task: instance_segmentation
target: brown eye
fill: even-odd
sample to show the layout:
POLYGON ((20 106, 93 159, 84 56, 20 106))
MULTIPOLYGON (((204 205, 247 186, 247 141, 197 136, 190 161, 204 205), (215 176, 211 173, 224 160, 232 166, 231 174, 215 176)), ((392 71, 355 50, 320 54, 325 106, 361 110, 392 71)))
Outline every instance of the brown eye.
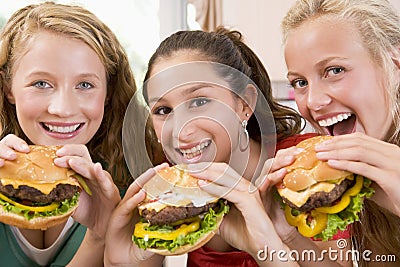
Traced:
POLYGON ((153 113, 153 114, 158 115, 165 115, 169 114, 172 110, 170 108, 166 107, 158 107, 153 113))

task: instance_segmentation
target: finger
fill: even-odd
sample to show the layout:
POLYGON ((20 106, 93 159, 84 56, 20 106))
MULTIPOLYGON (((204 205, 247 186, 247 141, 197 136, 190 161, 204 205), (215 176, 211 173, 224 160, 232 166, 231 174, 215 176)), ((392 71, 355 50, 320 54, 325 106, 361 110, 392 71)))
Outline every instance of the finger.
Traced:
POLYGON ((27 143, 22 139, 13 134, 9 134, 3 138, 0 142, 2 144, 6 146, 7 147, 11 148, 20 152, 24 152, 27 153, 31 150, 30 149, 27 143))
POLYGON ((315 146, 314 148, 316 152, 341 149, 348 148, 364 146, 370 147, 371 146, 379 148, 382 145, 386 143, 381 140, 371 137, 361 133, 354 133, 350 134, 335 136, 331 139, 329 139, 315 146))
POLYGON ((350 161, 359 162, 363 162, 375 167, 382 168, 390 168, 390 166, 393 166, 392 160, 395 160, 395 157, 388 155, 389 153, 385 155, 386 151, 382 150, 378 152, 371 147, 363 147, 360 146, 356 147, 352 147, 348 148, 325 151, 316 153, 316 157, 320 160, 324 161, 331 160, 350 161))
POLYGON ((65 145, 55 152, 58 157, 69 156, 77 156, 92 160, 89 152, 86 146, 82 144, 69 144, 65 145))
POLYGON ((135 180, 129 187, 126 192, 123 201, 130 198, 135 194, 142 188, 144 184, 148 182, 156 173, 158 171, 169 166, 167 163, 163 163, 155 167, 149 169, 137 178, 135 180))
MULTIPOLYGON (((27 153, 31 150, 25 141, 19 138, 14 135, 8 135, 0 141, 0 158, 8 160, 13 160, 17 158, 17 155, 14 150, 24 153, 27 153)), ((3 163, 4 165, 4 160, 3 163)))
POLYGON ((0 157, 3 161, 4 164, 4 159, 7 160, 13 160, 17 158, 17 155, 13 149, 4 144, 0 143, 0 157))
POLYGON ((285 176, 287 174, 287 170, 284 168, 281 169, 275 172, 273 172, 264 177, 264 178, 260 183, 258 187, 261 192, 265 192, 266 191, 274 185, 275 185, 282 181, 282 180, 285 176))
POLYGON ((131 198, 123 203, 121 202, 115 209, 111 216, 109 224, 112 227, 108 227, 107 235, 117 239, 118 240, 123 240, 126 234, 125 230, 126 231, 132 231, 129 234, 130 237, 133 231, 134 216, 135 210, 137 206, 145 197, 145 193, 141 190, 135 195, 131 198))
POLYGON ((126 199, 123 203, 122 201, 118 208, 118 212, 116 212, 120 214, 120 216, 132 216, 133 212, 138 205, 145 199, 146 195, 145 191, 144 190, 140 190, 137 192, 132 196, 128 198, 125 195, 124 199, 126 199))
POLYGON ((203 180, 199 180, 198 184, 199 184, 200 188, 205 191, 212 195, 213 195, 219 198, 223 198, 228 200, 234 203, 236 203, 240 202, 241 198, 240 196, 244 193, 242 192, 248 192, 246 191, 240 191, 230 187, 222 186, 213 182, 211 182, 203 180))
POLYGON ((98 184, 100 187, 103 193, 108 199, 112 199, 115 195, 118 190, 116 186, 113 182, 111 175, 106 171, 104 170, 99 162, 96 162, 92 167, 95 176, 98 184))
POLYGON ((382 169, 372 166, 363 162, 359 162, 340 160, 328 160, 328 165, 336 169, 344 170, 361 175, 367 177, 376 182, 383 185, 386 181, 392 181, 392 179, 387 179, 389 178, 382 169))
POLYGON ((303 151, 304 150, 303 148, 291 147, 292 148, 282 149, 278 151, 274 158, 271 158, 266 161, 261 172, 261 176, 264 176, 271 172, 273 172, 277 170, 287 166, 291 164, 295 161, 297 155, 303 151))
POLYGON ((93 166, 94 165, 92 161, 82 157, 68 156, 69 157, 57 158, 54 160, 55 164, 61 167, 69 167, 84 177, 90 180, 95 180, 95 175, 93 169, 92 170, 93 166), (66 164, 58 165, 59 161, 62 161, 65 160, 64 163, 66 164))
POLYGON ((194 166, 189 165, 190 174, 199 179, 207 180, 231 189, 232 188, 242 191, 248 190, 248 183, 241 183, 242 176, 232 169, 228 164, 224 163, 212 163, 205 169, 198 169, 199 164, 193 164, 194 166), (196 171, 192 171, 194 168, 196 171))

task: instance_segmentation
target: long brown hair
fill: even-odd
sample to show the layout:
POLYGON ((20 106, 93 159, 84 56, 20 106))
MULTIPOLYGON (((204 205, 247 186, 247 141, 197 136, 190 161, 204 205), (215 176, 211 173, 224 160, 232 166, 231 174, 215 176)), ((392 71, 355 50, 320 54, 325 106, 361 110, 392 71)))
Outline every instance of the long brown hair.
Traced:
MULTIPOLYGON (((289 10, 282 23, 284 42, 291 30, 295 29, 305 22, 314 18, 326 16, 330 19, 334 18, 352 25, 358 30, 364 45, 369 51, 372 59, 375 61, 387 78, 386 82, 387 95, 392 107, 393 123, 393 132, 388 132, 387 141, 400 146, 400 86, 398 76, 398 68, 394 63, 391 57, 391 52, 400 47, 400 19, 395 10, 388 1, 384 0, 299 0, 289 10)), ((372 249, 374 253, 383 253, 396 255, 397 259, 400 259, 400 218, 371 201, 366 199, 363 212, 360 217, 360 222, 353 225, 352 230, 356 246, 360 252, 367 248, 372 249)), ((367 263, 361 262, 363 266, 367 263)))
POLYGON ((96 52, 105 67, 107 80, 107 93, 103 119, 100 127, 92 139, 88 142, 87 146, 94 160, 99 160, 106 163, 108 171, 113 174, 114 180, 118 186, 127 185, 130 177, 124 161, 121 136, 122 132, 122 124, 126 108, 131 98, 136 91, 135 81, 125 51, 111 30, 93 14, 82 7, 57 4, 50 2, 27 6, 15 12, 9 19, 1 33, 0 54, 0 112, 1 130, 0 139, 9 134, 14 134, 30 142, 18 123, 15 106, 7 101, 6 92, 10 86, 16 60, 25 53, 28 46, 33 37, 40 31, 47 31, 83 41, 96 52))
MULTIPOLYGON (((254 82, 265 98, 270 108, 275 124, 275 131, 278 141, 295 134, 299 133, 302 129, 302 117, 294 110, 280 104, 273 98, 270 79, 268 73, 260 60, 257 56, 243 41, 240 31, 231 31, 222 27, 220 27, 213 32, 197 31, 180 31, 173 34, 163 41, 149 60, 147 72, 145 78, 145 82, 148 80, 154 64, 156 63, 158 59, 169 58, 175 54, 184 51, 189 51, 195 54, 202 60, 219 63, 237 70, 246 75, 254 82)), ((248 121, 248 129, 250 137, 259 142, 261 141, 259 123, 253 114, 248 121)))

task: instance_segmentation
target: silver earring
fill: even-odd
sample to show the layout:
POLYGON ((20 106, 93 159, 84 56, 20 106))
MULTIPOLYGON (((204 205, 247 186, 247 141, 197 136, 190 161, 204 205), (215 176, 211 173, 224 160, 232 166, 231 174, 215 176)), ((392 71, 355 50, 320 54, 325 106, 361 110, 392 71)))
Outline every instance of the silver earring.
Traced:
POLYGON ((242 152, 246 151, 249 145, 249 135, 247 129, 246 129, 248 121, 247 120, 243 120, 241 124, 243 129, 239 136, 239 148, 241 152, 242 152), (243 140, 243 137, 241 136, 244 136, 245 142, 246 143, 242 144, 243 140))
POLYGON ((158 143, 162 143, 161 142, 158 138, 157 141, 158 143))

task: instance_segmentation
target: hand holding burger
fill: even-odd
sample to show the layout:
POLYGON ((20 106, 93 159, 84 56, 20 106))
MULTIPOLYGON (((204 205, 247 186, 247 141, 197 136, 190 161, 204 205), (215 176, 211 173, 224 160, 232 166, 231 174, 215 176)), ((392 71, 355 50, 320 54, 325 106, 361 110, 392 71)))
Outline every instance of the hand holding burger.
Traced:
POLYGON ((135 225, 133 237, 134 242, 141 248, 163 255, 177 255, 187 253, 200 247, 206 243, 213 237, 222 221, 224 214, 228 212, 229 208, 224 200, 220 200, 204 191, 198 187, 198 179, 192 177, 182 165, 178 165, 167 168, 158 171, 156 175, 148 182, 143 186, 147 194, 146 198, 139 206, 139 213, 141 217, 141 221, 135 225))
POLYGON ((327 240, 331 238, 340 230, 345 230, 348 225, 359 220, 359 214, 362 208, 364 198, 372 196, 374 190, 370 187, 371 181, 367 178, 344 171, 331 168, 327 163, 317 159, 314 146, 322 142, 331 138, 330 136, 317 136, 300 142, 296 147, 305 149, 296 156, 296 160, 286 168, 288 172, 284 178, 282 183, 277 186, 278 193, 282 198, 285 208, 285 216, 289 224, 296 227, 303 236, 319 238, 323 240, 327 240))
POLYGON ((62 168, 55 165, 53 160, 57 157, 55 153, 61 147, 55 146, 45 146, 31 145, 29 153, 23 153, 15 151, 17 157, 13 160, 5 160, 4 164, 0 169, 0 221, 4 223, 16 226, 21 228, 36 229, 46 229, 63 222, 74 212, 78 205, 79 197, 82 187, 90 193, 90 190, 80 175, 69 168, 62 168))

